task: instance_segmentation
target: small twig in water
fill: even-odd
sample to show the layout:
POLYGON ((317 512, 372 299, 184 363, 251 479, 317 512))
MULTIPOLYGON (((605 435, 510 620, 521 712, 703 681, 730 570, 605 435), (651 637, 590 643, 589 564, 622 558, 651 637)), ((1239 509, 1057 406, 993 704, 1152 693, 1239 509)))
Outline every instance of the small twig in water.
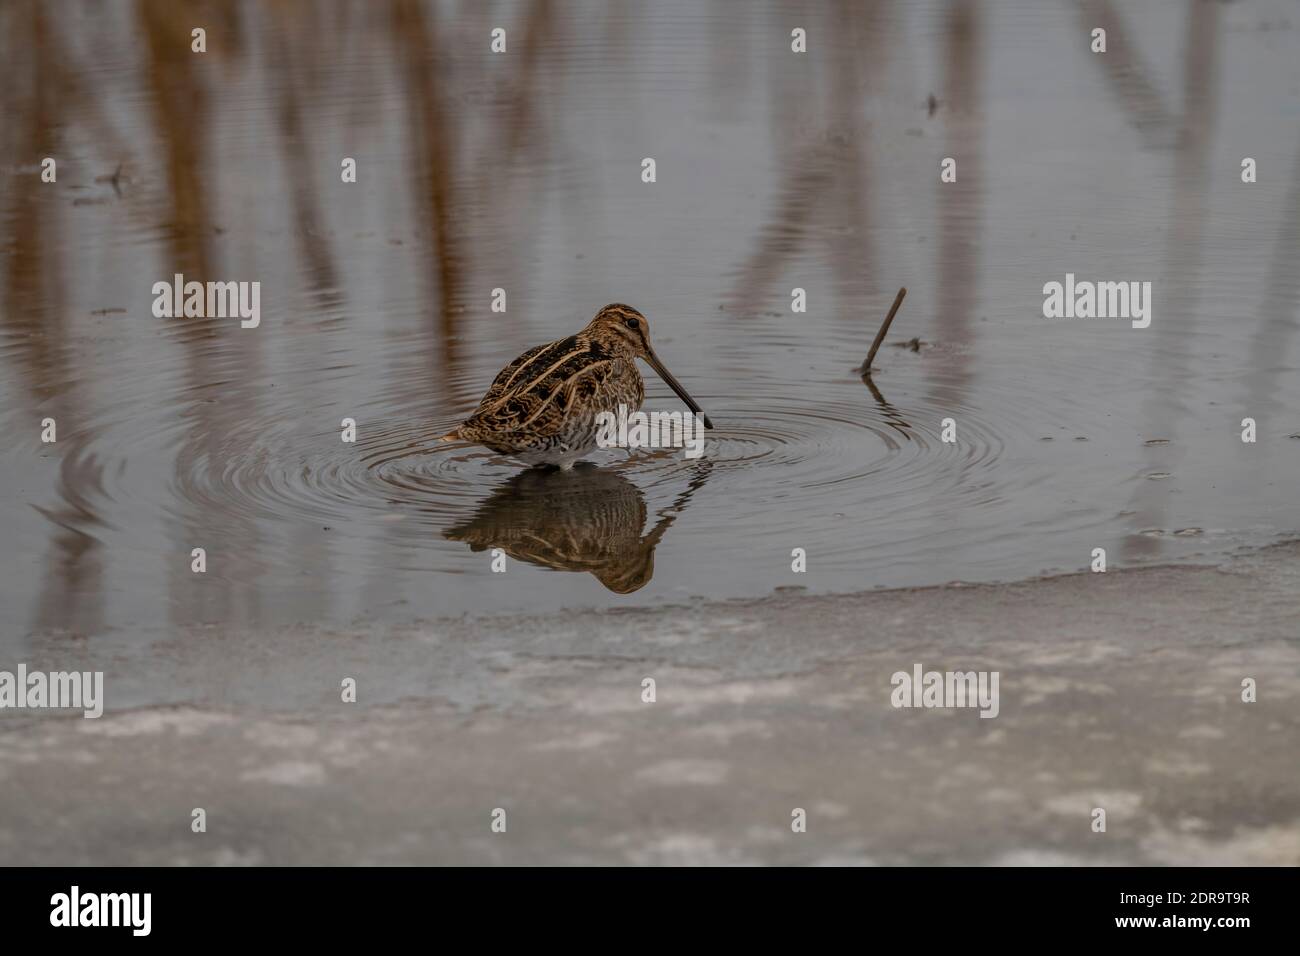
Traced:
POLYGON ((864 362, 859 370, 866 375, 870 373, 872 363, 908 290, 903 286, 899 291, 884 321, 873 342, 864 362))

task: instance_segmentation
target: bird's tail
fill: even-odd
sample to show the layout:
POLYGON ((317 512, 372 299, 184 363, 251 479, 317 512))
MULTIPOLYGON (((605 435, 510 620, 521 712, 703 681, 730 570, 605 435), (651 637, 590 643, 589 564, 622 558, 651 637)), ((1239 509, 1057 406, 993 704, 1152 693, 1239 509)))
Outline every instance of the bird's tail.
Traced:
POLYGON ((461 440, 461 432, 459 427, 458 427, 437 439, 442 442, 449 442, 461 440))

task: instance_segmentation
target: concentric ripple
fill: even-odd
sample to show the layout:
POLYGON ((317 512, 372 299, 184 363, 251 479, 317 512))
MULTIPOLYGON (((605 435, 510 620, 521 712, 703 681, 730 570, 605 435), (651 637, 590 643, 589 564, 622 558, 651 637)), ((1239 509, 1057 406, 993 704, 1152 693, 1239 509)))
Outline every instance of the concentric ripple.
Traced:
MULTIPOLYGON (((953 416, 952 406, 913 386, 900 391, 895 405, 869 384, 843 375, 816 401, 782 383, 783 396, 743 406, 713 399, 708 402, 717 428, 707 433, 703 459, 688 459, 682 450, 595 450, 590 461, 630 482, 646 499, 651 514, 663 513, 686 492, 695 499, 690 528, 732 548, 765 547, 764 540, 786 533, 816 541, 822 559, 861 552, 863 535, 846 516, 869 517, 876 527, 899 526, 923 512, 927 525, 940 516, 999 499, 1016 475, 997 469, 1006 441, 978 408, 971 406, 957 414, 958 442, 942 441, 943 419, 953 416), (763 522, 747 521, 762 508, 763 522)), ((391 413, 360 423, 356 444, 344 443, 337 432, 322 432, 311 419, 260 418, 231 421, 219 442, 180 443, 170 504, 177 516, 219 512, 230 527, 260 522, 311 523, 341 536, 369 534, 376 522, 391 522, 390 537, 435 541, 468 518, 491 495, 520 473, 522 465, 480 447, 436 440, 455 422, 391 413)), ((651 399, 646 408, 672 408, 651 399)))
MULTIPOLYGON (((713 419, 702 459, 689 459, 680 449, 592 451, 589 465, 567 474, 541 473, 476 445, 439 442, 490 381, 499 348, 485 349, 445 369, 431 368, 421 331, 395 336, 366 358, 328 343, 342 329, 326 314, 320 352, 276 364, 250 365, 237 337, 192 342, 193 362, 175 367, 156 359, 143 375, 122 378, 113 405, 97 410, 72 387, 63 390, 71 410, 56 453, 24 482, 51 492, 30 501, 29 541, 56 527, 54 560, 76 563, 86 553, 149 558, 114 565, 126 591, 163 598, 206 621, 238 607, 280 609, 292 619, 313 618, 340 588, 354 607, 374 610, 374 600, 407 602, 424 613, 543 608, 604 602, 608 594, 741 596, 792 584, 827 590, 1010 577, 1085 566, 1093 547, 1109 545, 1122 563, 1179 556, 1208 539, 1180 529, 1227 529, 1208 538, 1218 547, 1234 528, 1265 535, 1274 527, 1258 519, 1251 495, 1226 498, 1216 489, 1223 464, 1203 437, 1152 411, 1149 429, 1128 422, 1131 404, 1120 390, 1135 360, 1116 345, 1100 371, 1066 363, 1052 367, 1053 392, 1027 386, 1021 372, 1043 348, 1029 336, 985 353, 939 342, 918 351, 890 350, 872 380, 850 373, 843 358, 860 338, 854 329, 823 328, 824 339, 812 345, 778 320, 758 320, 696 360, 668 335, 661 350, 713 419), (173 573, 198 546, 209 554, 206 576, 173 573), (507 554, 520 574, 488 575, 484 550, 507 554), (791 567, 797 548, 807 554, 807 577, 791 567), (342 441, 343 420, 356 420, 356 442, 342 441), (534 567, 576 575, 537 575, 534 567)), ((681 409, 676 396, 648 373, 646 411, 681 409)))

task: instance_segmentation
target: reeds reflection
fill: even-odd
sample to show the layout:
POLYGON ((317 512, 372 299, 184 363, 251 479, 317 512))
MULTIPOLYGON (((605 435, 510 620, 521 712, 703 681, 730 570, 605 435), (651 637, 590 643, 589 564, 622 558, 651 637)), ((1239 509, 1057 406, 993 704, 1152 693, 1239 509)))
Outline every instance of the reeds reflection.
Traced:
MULTIPOLYGON (((1211 165, 1210 149, 1218 117, 1219 4, 1195 2, 1185 8, 1182 53, 1182 111, 1178 114, 1163 105, 1164 100, 1146 77, 1137 52, 1121 39, 1120 57, 1095 57, 1116 94, 1119 103, 1149 150, 1171 153, 1173 164, 1160 277, 1167 310, 1177 316, 1197 314, 1200 306, 1202 265, 1209 206, 1207 195, 1211 165)), ((1156 330, 1162 346, 1150 363, 1149 379, 1160 384, 1143 394, 1142 409, 1146 434, 1163 436, 1164 443, 1144 446, 1147 473, 1171 473, 1184 454, 1171 440, 1188 425, 1189 400, 1197 376, 1193 374, 1195 341, 1169 323, 1156 330)), ((1129 559, 1154 557, 1162 551, 1163 538, 1142 532, 1169 525, 1170 495, 1147 481, 1138 481, 1129 503, 1131 532, 1124 537, 1122 555, 1129 559)), ((1094 14, 1115 33, 1123 35, 1122 22, 1109 0, 1091 0, 1081 8, 1081 15, 1094 14)))

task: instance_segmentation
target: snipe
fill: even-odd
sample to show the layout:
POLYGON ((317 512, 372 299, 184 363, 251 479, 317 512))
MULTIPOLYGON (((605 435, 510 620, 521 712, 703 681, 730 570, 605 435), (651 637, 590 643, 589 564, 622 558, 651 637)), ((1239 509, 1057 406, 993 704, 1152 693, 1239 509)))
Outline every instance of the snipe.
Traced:
POLYGON ((650 344, 647 319, 638 311, 620 303, 603 307, 585 328, 576 334, 526 351, 500 371, 471 417, 440 440, 463 440, 479 444, 499 453, 514 456, 530 464, 551 464, 569 470, 578 458, 596 446, 600 412, 616 413, 621 403, 630 411, 639 409, 644 399, 644 383, 634 361, 643 358, 695 414, 701 415, 706 429, 714 427, 706 414, 662 364, 650 344))

